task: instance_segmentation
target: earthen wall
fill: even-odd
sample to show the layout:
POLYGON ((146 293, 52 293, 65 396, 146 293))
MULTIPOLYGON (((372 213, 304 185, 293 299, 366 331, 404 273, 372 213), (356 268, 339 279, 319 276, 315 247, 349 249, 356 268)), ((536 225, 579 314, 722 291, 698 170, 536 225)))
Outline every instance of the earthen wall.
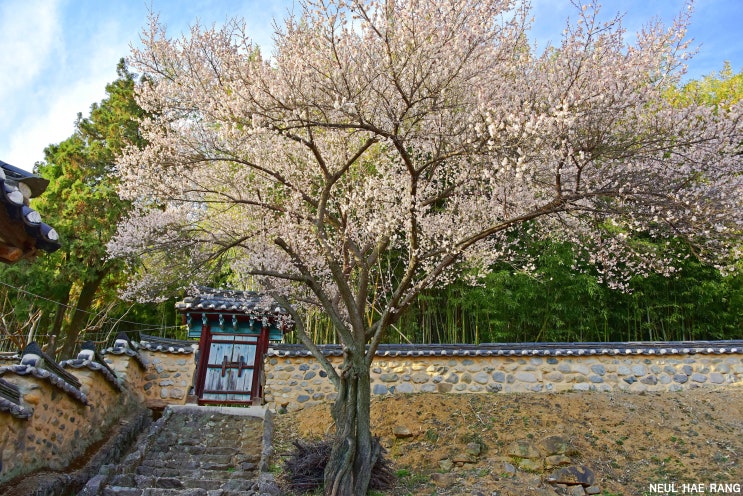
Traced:
POLYGON ((71 462, 85 453, 88 447, 103 439, 114 424, 138 407, 138 401, 125 391, 120 391, 101 377, 96 371, 85 369, 72 372, 82 383, 79 396, 69 393, 48 380, 31 375, 4 374, 2 378, 20 388, 23 408, 33 413, 27 418, 19 418, 6 412, 0 412, 0 483, 39 469, 63 470, 71 462))
POLYGON ((177 354, 146 350, 139 351, 144 367, 137 361, 126 355, 118 355, 110 354, 106 355, 106 359, 129 389, 149 408, 162 408, 168 405, 181 405, 186 403, 188 395, 193 384, 193 378, 196 367, 195 354, 177 354))

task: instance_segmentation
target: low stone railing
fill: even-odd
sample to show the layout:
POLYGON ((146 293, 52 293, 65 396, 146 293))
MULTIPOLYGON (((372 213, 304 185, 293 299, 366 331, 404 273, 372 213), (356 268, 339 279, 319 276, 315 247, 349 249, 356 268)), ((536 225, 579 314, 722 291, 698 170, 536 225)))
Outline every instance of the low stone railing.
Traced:
MULTIPOLYGON (((574 391, 679 391, 690 388, 743 386, 743 341, 719 341, 715 342, 623 343, 576 344, 562 343, 463 345, 381 345, 377 351, 371 370, 372 395, 390 395, 422 392, 437 393, 553 392, 574 391)), ((310 405, 335 400, 336 393, 325 372, 307 350, 297 345, 274 345, 266 355, 264 398, 269 407, 277 411, 300 410, 310 405)), ((342 362, 342 349, 337 346, 320 347, 336 368, 342 362)))

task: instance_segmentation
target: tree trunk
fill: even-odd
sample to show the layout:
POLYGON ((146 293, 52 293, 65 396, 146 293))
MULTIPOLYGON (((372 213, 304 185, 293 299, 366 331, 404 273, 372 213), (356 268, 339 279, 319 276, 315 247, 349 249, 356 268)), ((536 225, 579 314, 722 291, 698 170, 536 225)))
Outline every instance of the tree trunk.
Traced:
POLYGON ((94 278, 85 282, 82 288, 73 312, 72 317, 64 332, 64 341, 57 360, 72 358, 75 350, 78 338, 85 325, 89 314, 88 314, 97 291, 106 273, 97 273, 94 278))
POLYGON ((376 462, 381 450, 379 444, 373 442, 370 426, 370 370, 365 364, 362 345, 360 354, 355 355, 347 351, 344 359, 338 396, 332 410, 332 414, 336 429, 331 454, 324 475, 326 496, 358 496, 367 494, 372 469, 376 462))
POLYGON ((68 303, 69 303, 70 289, 68 286, 60 305, 57 306, 52 327, 49 338, 47 353, 51 356, 56 359, 56 340, 61 334, 68 303))

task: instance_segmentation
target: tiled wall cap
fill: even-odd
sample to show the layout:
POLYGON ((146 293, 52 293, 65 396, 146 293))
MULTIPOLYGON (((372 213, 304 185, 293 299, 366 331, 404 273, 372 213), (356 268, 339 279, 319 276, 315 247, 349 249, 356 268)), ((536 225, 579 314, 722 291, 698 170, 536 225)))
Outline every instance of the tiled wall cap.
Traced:
POLYGON ((33 414, 33 408, 18 405, 4 398, 0 397, 0 412, 7 412, 14 417, 25 420, 29 419, 33 414))
MULTIPOLYGON (((598 356, 603 355, 618 356, 645 355, 649 356, 660 355, 697 354, 721 354, 736 353, 740 351, 743 340, 726 341, 684 342, 682 346, 674 346, 674 342, 633 342, 631 347, 623 343, 617 343, 613 346, 602 343, 519 343, 468 345, 380 345, 376 352, 377 356, 384 357, 407 356, 558 356, 598 356)), ((310 352, 300 345, 279 345, 270 348, 268 356, 310 356, 310 352)), ((319 345, 320 350, 327 356, 342 356, 342 349, 337 345, 319 345)))
POLYGON ((46 370, 39 368, 20 364, 4 367, 0 367, 0 375, 7 373, 14 373, 22 376, 31 375, 37 378, 46 380, 69 395, 85 405, 89 404, 87 397, 81 390, 71 385, 59 376, 46 370))
POLYGON ((151 351, 155 351, 159 352, 177 354, 193 354, 195 349, 191 346, 185 347, 181 347, 169 346, 157 343, 140 342, 140 346, 144 349, 151 351))
POLYGON ((119 391, 123 391, 123 386, 119 380, 109 369, 109 368, 97 362, 90 359, 81 359, 78 354, 78 358, 60 362, 60 366, 67 368, 72 368, 79 369, 86 368, 99 373, 103 376, 105 380, 111 384, 119 391))

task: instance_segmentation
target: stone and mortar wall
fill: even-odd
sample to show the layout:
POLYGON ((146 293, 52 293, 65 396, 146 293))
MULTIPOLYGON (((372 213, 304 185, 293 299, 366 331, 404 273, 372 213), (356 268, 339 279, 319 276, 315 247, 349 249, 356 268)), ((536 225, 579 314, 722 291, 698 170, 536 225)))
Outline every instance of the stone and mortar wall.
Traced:
MULTIPOLYGON (((141 409, 185 404, 195 369, 195 354, 177 354, 146 350, 139 350, 142 361, 148 365, 144 369, 133 356, 108 354, 104 357, 124 387, 121 392, 96 371, 85 368, 66 369, 82 383, 80 391, 87 398, 87 405, 48 381, 31 375, 4 374, 3 379, 19 387, 24 409, 33 409, 33 414, 27 419, 15 417, 8 412, 0 411, 0 485, 14 478, 40 469, 63 470, 95 443, 104 440, 120 420, 136 414, 141 409)), ((0 366, 11 366, 18 363, 18 358, 3 361, 0 366)))
POLYGON ((134 412, 139 407, 136 399, 125 392, 121 392, 94 371, 85 369, 71 371, 82 383, 80 390, 87 398, 88 404, 84 404, 48 381, 31 375, 23 376, 6 374, 2 377, 20 388, 24 408, 33 408, 33 414, 27 419, 21 419, 4 412, 0 416, 0 483, 41 468, 61 471, 72 461, 83 454, 89 446, 105 438, 112 426, 122 418, 134 412))
POLYGON ((163 408, 168 405, 185 405, 192 385, 196 362, 195 354, 170 353, 145 350, 139 350, 140 355, 147 366, 144 370, 134 359, 126 355, 106 354, 106 360, 127 385, 130 390, 149 408, 163 408))
MULTIPOLYGON (((616 356, 608 355, 560 357, 462 356, 377 357, 372 366, 372 395, 404 394, 421 392, 462 393, 600 391, 667 391, 671 392, 706 386, 743 387, 743 353, 729 354, 629 355, 616 356)), ((279 411, 299 410, 314 404, 333 401, 337 393, 319 364, 313 357, 300 356, 268 356, 265 361, 265 375, 264 398, 270 408, 279 411)), ((340 357, 329 357, 331 363, 338 367, 341 361, 340 357)))
POLYGON ((0 367, 11 365, 18 363, 18 359, 16 355, 12 355, 8 354, 7 356, 3 354, 0 354, 0 367))

